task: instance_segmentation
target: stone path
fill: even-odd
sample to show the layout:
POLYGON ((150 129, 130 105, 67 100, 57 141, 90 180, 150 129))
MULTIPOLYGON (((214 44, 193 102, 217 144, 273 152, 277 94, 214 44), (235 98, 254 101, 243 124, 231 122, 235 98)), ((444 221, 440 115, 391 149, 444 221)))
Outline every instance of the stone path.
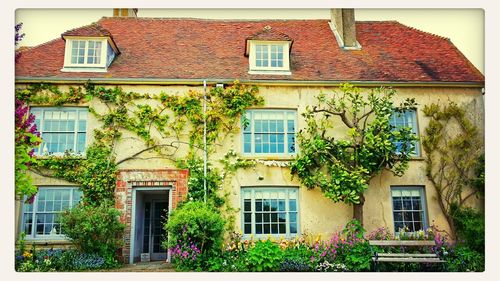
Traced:
POLYGON ((141 262, 134 264, 127 264, 120 268, 108 270, 108 271, 113 272, 176 272, 171 264, 164 261, 154 261, 152 262, 141 262))

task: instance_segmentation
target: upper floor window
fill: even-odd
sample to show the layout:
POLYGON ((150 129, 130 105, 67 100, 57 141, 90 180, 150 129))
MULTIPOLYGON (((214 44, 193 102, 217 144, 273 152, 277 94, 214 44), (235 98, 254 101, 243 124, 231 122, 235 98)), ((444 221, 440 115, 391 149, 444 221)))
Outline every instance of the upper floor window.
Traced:
POLYGON ((249 56, 250 74, 283 74, 287 75, 291 74, 289 64, 289 53, 290 41, 250 41, 249 46, 249 56))
POLYGON ((396 186, 391 188, 392 203, 394 224, 394 232, 397 233, 400 229, 407 228, 406 231, 413 232, 423 230, 427 227, 427 223, 425 209, 425 201, 424 190, 422 187, 396 186))
POLYGON ((23 207, 22 226, 22 230, 29 238, 64 238, 63 234, 60 227, 59 216, 61 212, 76 205, 82 198, 82 191, 75 187, 39 187, 39 190, 32 203, 24 203, 23 207))
POLYGON ((280 155, 287 156, 295 154, 295 150, 296 114, 296 110, 248 110, 242 119, 243 127, 243 154, 270 155, 280 155))
POLYGON ((86 142, 87 118, 88 109, 76 107, 32 107, 31 112, 35 117, 35 123, 43 141, 39 147, 35 148, 35 153, 38 155, 62 154, 66 152, 80 154, 84 153, 86 142))
POLYGON ((106 69, 110 64, 116 54, 114 50, 108 42, 106 38, 95 38, 91 39, 73 38, 74 39, 66 38, 66 48, 64 66, 63 71, 106 71, 106 69))
MULTIPOLYGON (((410 110, 406 110, 402 112, 394 112, 391 117, 390 124, 396 128, 408 127, 411 128, 412 132, 418 137, 417 117, 415 108, 410 110)), ((419 141, 415 141, 415 147, 413 152, 416 156, 420 156, 420 148, 419 141)), ((396 146, 398 151, 401 149, 402 143, 396 141, 396 146)))
POLYGON ((243 233, 246 235, 253 234, 258 235, 274 235, 293 236, 297 235, 299 231, 298 216, 298 189, 293 187, 279 188, 256 187, 254 188, 246 187, 242 189, 242 214, 243 218, 242 223, 243 233))

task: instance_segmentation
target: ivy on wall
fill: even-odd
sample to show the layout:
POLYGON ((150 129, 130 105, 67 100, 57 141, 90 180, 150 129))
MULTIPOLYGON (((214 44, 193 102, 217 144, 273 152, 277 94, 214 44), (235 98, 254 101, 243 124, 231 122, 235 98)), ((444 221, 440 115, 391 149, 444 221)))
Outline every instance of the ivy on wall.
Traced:
POLYGON ((452 238, 456 238, 457 230, 457 223, 454 219, 454 214, 466 211, 466 204, 471 198, 484 196, 484 143, 479 129, 476 125, 470 112, 475 112, 468 109, 467 105, 461 105, 451 102, 446 105, 433 104, 427 105, 423 108, 424 115, 429 118, 429 123, 422 138, 422 145, 425 152, 426 172, 427 177, 436 190, 438 203, 450 226, 452 238))
MULTIPOLYGON (((51 84, 31 84, 22 89, 16 89, 16 97, 32 106, 41 105, 47 106, 78 105, 89 104, 89 110, 103 126, 94 130, 94 142, 87 147, 84 157, 73 155, 70 150, 63 156, 45 155, 37 159, 36 164, 31 166, 30 170, 41 175, 62 179, 80 185, 84 193, 84 201, 88 204, 113 203, 117 169, 118 165, 130 160, 139 159, 146 154, 155 153, 154 157, 172 160, 178 168, 186 168, 190 170, 190 178, 188 183, 189 197, 194 200, 203 200, 203 162, 201 156, 203 144, 203 126, 205 116, 207 124, 207 141, 208 153, 212 153, 215 146, 228 135, 238 129, 239 119, 247 107, 263 105, 263 98, 258 96, 258 87, 241 85, 237 80, 233 85, 223 88, 209 88, 206 94, 207 112, 203 114, 203 93, 191 90, 185 95, 168 94, 163 92, 157 94, 128 92, 119 87, 106 87, 95 85, 89 81, 82 87, 69 87, 66 92, 51 84), (145 147, 126 156, 122 150, 118 155, 115 150, 116 144, 122 140, 125 132, 131 133, 144 143, 145 147), (182 144, 188 147, 188 155, 180 155, 179 149, 182 144)), ((210 163, 207 178, 210 200, 213 204, 220 207, 224 202, 224 196, 218 195, 217 191, 224 179, 237 169, 248 167, 251 163, 242 164, 237 161, 232 166, 228 160, 222 163, 224 172, 214 168, 210 163)))

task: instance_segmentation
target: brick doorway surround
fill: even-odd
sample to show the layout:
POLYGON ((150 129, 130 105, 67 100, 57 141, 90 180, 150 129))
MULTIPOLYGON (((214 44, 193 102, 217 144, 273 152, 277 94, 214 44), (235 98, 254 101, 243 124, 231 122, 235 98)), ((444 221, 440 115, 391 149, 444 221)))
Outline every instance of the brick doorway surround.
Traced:
POLYGON ((178 203, 182 201, 186 198, 188 189, 187 184, 189 172, 187 169, 125 169, 118 171, 115 193, 115 207, 121 212, 120 221, 126 225, 124 233, 124 244, 121 250, 121 256, 124 262, 128 263, 130 257, 132 218, 132 194, 135 187, 147 187, 153 189, 156 187, 163 188, 167 186, 171 187, 171 206, 174 210, 178 203))

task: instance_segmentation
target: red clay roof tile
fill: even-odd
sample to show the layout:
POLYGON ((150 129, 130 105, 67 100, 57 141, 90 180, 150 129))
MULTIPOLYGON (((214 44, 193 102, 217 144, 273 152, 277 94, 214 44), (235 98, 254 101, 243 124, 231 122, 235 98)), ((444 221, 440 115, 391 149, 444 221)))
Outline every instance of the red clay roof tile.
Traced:
POLYGON ((105 18, 100 19, 98 24, 102 29, 87 26, 64 34, 79 34, 87 36, 92 32, 106 30, 112 35, 117 46, 121 51, 106 73, 70 72, 61 72, 64 59, 64 43, 62 39, 57 39, 24 51, 16 66, 16 77, 42 77, 46 79, 71 78, 117 78, 126 79, 145 78, 168 79, 273 79, 299 81, 361 81, 438 82, 484 82, 484 77, 448 39, 417 30, 393 21, 373 22, 356 22, 357 39, 363 49, 355 51, 340 49, 330 28, 328 20, 256 20, 252 21, 234 20, 176 19, 141 18, 105 18), (290 66, 292 75, 257 75, 248 73, 248 59, 245 55, 246 39, 262 31, 265 25, 295 40, 291 50, 290 66))

